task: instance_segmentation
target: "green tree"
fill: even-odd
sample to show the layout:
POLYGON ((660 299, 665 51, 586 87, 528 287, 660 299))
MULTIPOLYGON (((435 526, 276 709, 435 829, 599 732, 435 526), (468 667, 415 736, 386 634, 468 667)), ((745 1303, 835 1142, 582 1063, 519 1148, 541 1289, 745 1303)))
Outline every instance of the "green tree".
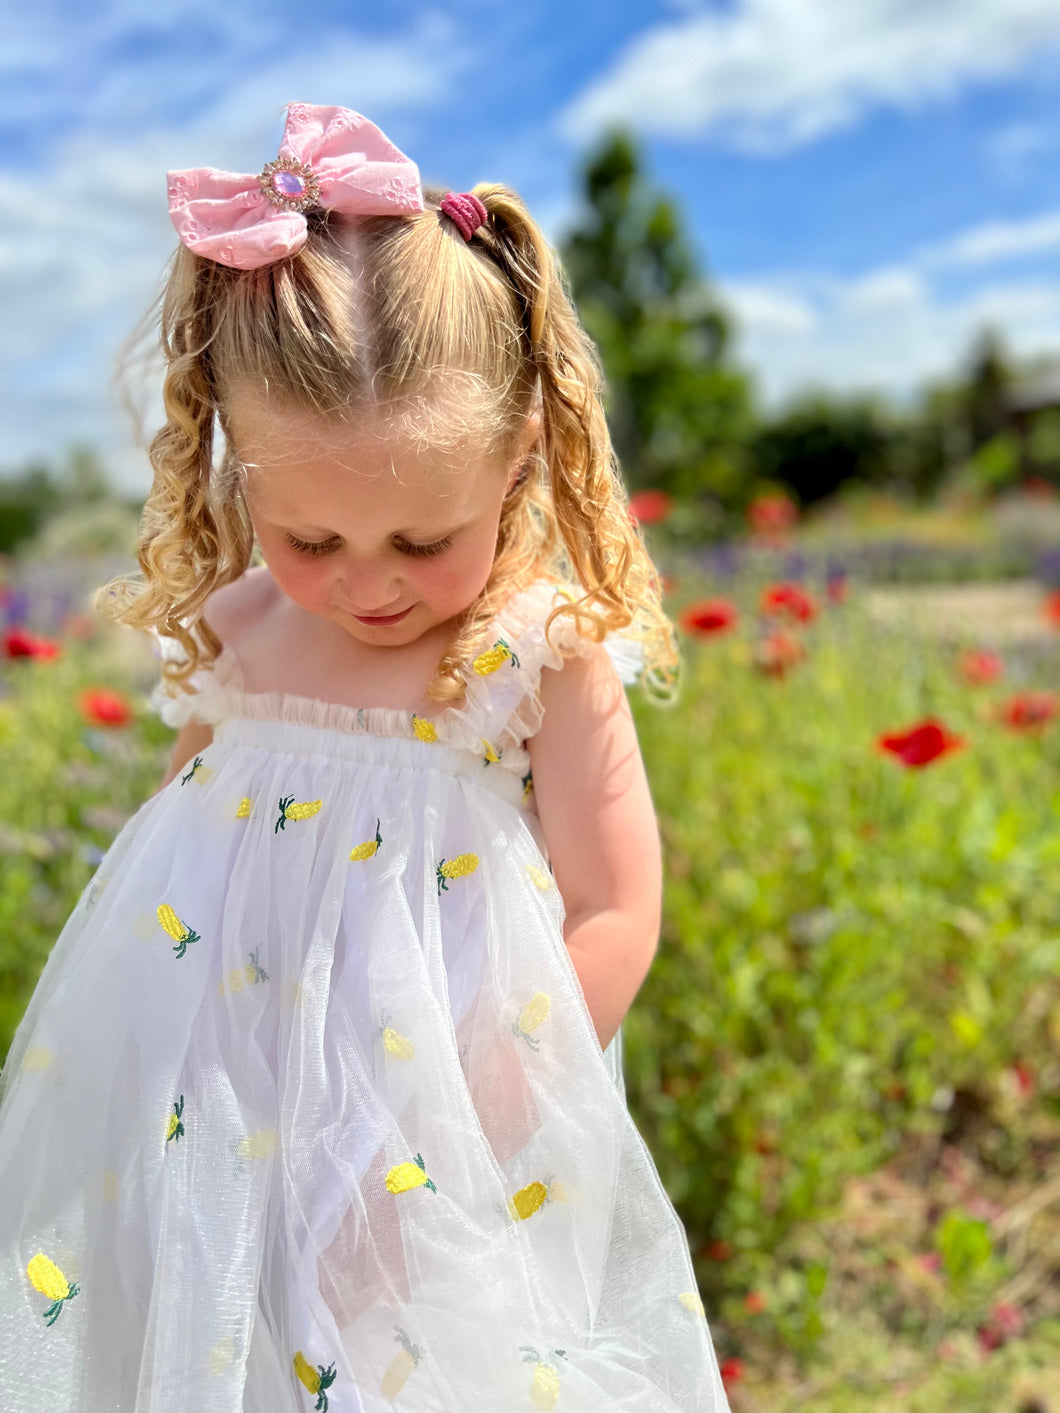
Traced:
POLYGON ((728 322, 700 273, 682 232, 674 202, 651 190, 640 170, 640 158, 632 135, 617 129, 588 158, 582 173, 584 213, 559 250, 583 323, 600 350, 607 381, 606 409, 614 445, 630 488, 658 487, 681 497, 708 491, 726 502, 739 497, 741 449, 750 425, 750 395, 744 374, 726 364, 728 322))
POLYGON ((861 396, 842 401, 820 393, 806 395, 763 424, 752 439, 751 459, 758 478, 763 481, 784 483, 806 505, 831 495, 847 480, 883 482, 892 477, 897 432, 885 410, 874 399, 861 396))

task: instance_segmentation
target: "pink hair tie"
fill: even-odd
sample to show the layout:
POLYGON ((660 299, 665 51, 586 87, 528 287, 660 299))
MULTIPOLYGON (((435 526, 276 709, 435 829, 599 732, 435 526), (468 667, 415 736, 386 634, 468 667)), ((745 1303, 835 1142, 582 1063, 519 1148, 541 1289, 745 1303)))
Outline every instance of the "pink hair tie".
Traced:
POLYGON ((469 241, 474 232, 486 223, 489 214, 481 201, 472 193, 454 193, 450 192, 445 195, 440 203, 440 209, 448 215, 458 227, 465 241, 469 241))

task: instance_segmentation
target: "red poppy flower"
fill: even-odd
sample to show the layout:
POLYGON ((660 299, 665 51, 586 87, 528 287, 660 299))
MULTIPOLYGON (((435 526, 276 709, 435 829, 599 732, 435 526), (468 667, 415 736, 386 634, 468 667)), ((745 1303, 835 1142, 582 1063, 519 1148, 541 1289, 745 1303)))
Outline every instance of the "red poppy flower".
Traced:
POLYGON ((717 1261, 723 1261, 728 1260, 732 1253, 732 1249, 729 1243, 722 1239, 716 1239, 708 1245, 706 1253, 710 1259, 717 1261))
POLYGON ((81 691, 79 695, 80 708, 84 717, 92 724, 106 726, 124 726, 132 719, 132 712, 128 702, 121 694, 105 688, 89 688, 81 691))
POLYGON ((1008 1302, 998 1302, 993 1306, 986 1322, 977 1329, 977 1337, 980 1345, 985 1352, 989 1352, 1022 1333, 1024 1326, 1024 1316, 1019 1307, 1008 1302))
POLYGON ((1041 730, 1056 716, 1058 708, 1056 695, 1051 692, 1030 690, 1015 693, 999 706, 998 718, 1011 729, 1025 731, 1041 730))
POLYGON ((38 636, 19 626, 9 628, 5 636, 5 651, 8 658, 27 657, 51 659, 59 655, 60 647, 58 643, 38 636))
POLYGON ((788 531, 798 520, 798 507, 790 497, 780 493, 760 495, 751 501, 747 511, 748 520, 753 530, 757 533, 769 534, 788 531))
POLYGON ((985 649, 967 649, 961 655, 959 661, 959 670, 966 683, 973 686, 984 685, 1003 676, 1003 662, 997 654, 985 649))
POLYGON ((731 602, 723 598, 698 600, 685 607, 680 614, 678 620, 679 626, 686 632, 694 636, 708 636, 725 631, 732 627, 738 618, 738 611, 731 602))
POLYGON ((757 668, 768 675, 781 677, 806 656, 805 648, 792 634, 782 629, 777 629, 767 635, 758 643, 755 654, 755 664, 757 668))
POLYGON ((881 735, 877 743, 880 748, 893 754, 907 767, 923 767, 951 751, 961 748, 965 743, 964 738, 954 735, 940 722, 933 718, 929 718, 904 732, 881 735))
POLYGON ((813 598, 797 584, 785 582, 769 586, 763 591, 760 606, 763 613, 775 616, 786 616, 798 622, 808 622, 816 616, 817 609, 813 598))
POLYGON ((646 489, 634 493, 629 499, 629 512, 634 521, 642 524, 657 523, 665 520, 671 512, 673 505, 672 497, 665 491, 658 489, 646 489))
POLYGON ((1047 621, 1052 627, 1060 629, 1060 589, 1052 591, 1046 595, 1043 605, 1043 612, 1047 621))
POLYGON ((766 1300, 764 1295, 758 1291, 751 1291, 745 1296, 744 1303, 745 1309, 752 1314, 759 1313, 765 1309, 766 1305, 766 1300))
POLYGON ((744 1362, 735 1356, 726 1360, 718 1367, 723 1383, 726 1388, 738 1382, 744 1377, 744 1362))

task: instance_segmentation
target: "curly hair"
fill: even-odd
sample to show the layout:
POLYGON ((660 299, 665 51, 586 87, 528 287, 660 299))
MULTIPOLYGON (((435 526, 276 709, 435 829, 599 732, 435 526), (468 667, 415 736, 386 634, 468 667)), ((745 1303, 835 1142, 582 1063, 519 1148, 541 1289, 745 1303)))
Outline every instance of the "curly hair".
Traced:
POLYGON ((466 683, 460 666, 481 649, 495 616, 514 591, 544 576, 567 587, 567 600, 550 612, 545 631, 560 614, 574 617, 578 633, 600 643, 609 631, 624 630, 644 645, 641 686, 657 704, 673 702, 679 662, 672 625, 661 607, 661 586, 629 505, 603 411, 604 374, 597 349, 578 319, 563 268, 517 194, 505 185, 479 184, 473 188, 489 217, 468 242, 439 206, 445 190, 425 187, 422 213, 345 219, 312 207, 307 213, 307 241, 297 253, 260 269, 242 270, 211 261, 178 244, 158 297, 142 322, 160 330, 165 421, 147 448, 154 475, 135 548, 142 576, 112 579, 95 594, 96 609, 114 621, 177 639, 187 660, 162 662, 162 678, 176 691, 198 667, 212 663, 223 646, 201 614, 212 591, 244 574, 253 559, 254 530, 242 491, 245 469, 236 461, 227 434, 226 401, 236 384, 262 388, 294 408, 332 418, 384 407, 389 424, 439 442, 473 434, 492 455, 511 455, 536 408, 540 422, 521 474, 504 500, 491 575, 435 669, 427 695, 442 704, 462 700, 466 683), (226 434, 225 454, 215 458, 216 427, 226 434))

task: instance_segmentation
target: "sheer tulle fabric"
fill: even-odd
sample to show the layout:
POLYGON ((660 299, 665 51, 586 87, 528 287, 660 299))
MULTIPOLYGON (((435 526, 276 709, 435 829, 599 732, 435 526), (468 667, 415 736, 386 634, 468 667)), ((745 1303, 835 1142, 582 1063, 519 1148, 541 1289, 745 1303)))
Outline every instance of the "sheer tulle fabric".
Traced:
POLYGON ((0 1077, 0 1407, 92 1413, 347 1413, 404 1408, 420 1413, 554 1409, 559 1413, 717 1413, 727 1406, 682 1227, 624 1102, 620 1036, 602 1053, 562 938, 563 908, 546 856, 507 724, 532 717, 544 645, 536 593, 502 624, 521 666, 506 658, 445 740, 405 734, 403 713, 364 716, 330 703, 239 694, 234 673, 213 675, 200 700, 216 727, 212 745, 125 824, 57 939, 0 1077), (499 760, 457 743, 471 727, 489 727, 499 760), (496 706, 501 672, 525 674, 515 700, 496 706))

